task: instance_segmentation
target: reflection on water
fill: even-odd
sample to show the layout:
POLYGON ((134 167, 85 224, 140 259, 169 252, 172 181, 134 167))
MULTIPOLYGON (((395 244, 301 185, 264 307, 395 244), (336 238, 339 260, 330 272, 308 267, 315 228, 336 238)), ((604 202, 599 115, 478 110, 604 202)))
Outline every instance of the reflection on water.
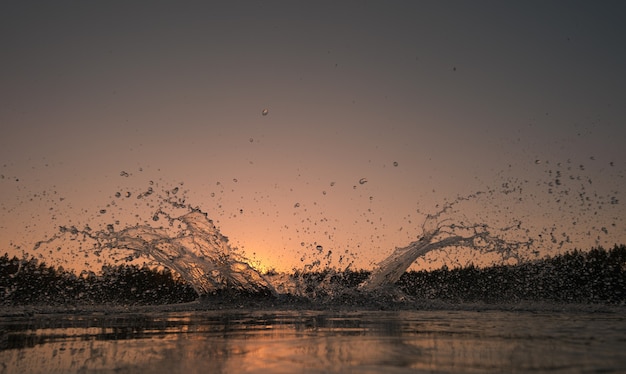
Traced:
POLYGON ((405 311, 383 312, 268 311, 238 312, 211 311, 122 313, 110 311, 103 313, 53 314, 0 317, 0 371, 5 373, 115 372, 256 373, 329 372, 527 372, 535 371, 573 372, 621 372, 626 370, 626 320, 621 313, 468 311, 405 311))

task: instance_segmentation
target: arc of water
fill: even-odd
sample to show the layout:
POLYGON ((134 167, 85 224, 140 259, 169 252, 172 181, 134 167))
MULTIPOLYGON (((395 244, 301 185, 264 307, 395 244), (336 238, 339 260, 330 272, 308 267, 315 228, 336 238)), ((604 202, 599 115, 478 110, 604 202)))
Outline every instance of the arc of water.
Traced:
MULTIPOLYGON (((505 258, 513 257, 519 259, 518 250, 522 247, 528 247, 532 244, 532 240, 521 242, 510 242, 495 236, 491 235, 486 225, 462 225, 452 224, 447 220, 439 221, 439 217, 452 206, 448 205, 435 215, 428 215, 422 226, 423 235, 419 240, 415 241, 404 247, 396 248, 392 254, 379 263, 368 279, 359 285, 359 289, 366 291, 373 291, 380 288, 392 285, 399 280, 402 275, 418 258, 432 251, 448 247, 468 247, 483 253, 492 252, 500 253, 505 258), (459 235, 462 231, 466 235, 459 235)), ((506 231, 512 228, 506 228, 501 231, 506 231)))
POLYGON ((206 295, 221 290, 235 290, 254 293, 265 292, 277 295, 276 291, 268 281, 247 263, 233 256, 226 237, 222 236, 210 222, 203 222, 202 218, 191 215, 185 217, 184 221, 188 224, 189 233, 184 233, 177 237, 171 238, 161 230, 144 226, 129 228, 113 234, 113 240, 108 240, 107 246, 112 248, 127 249, 139 254, 149 257, 174 270, 193 286, 199 295, 206 295))
POLYGON ((407 247, 398 248, 388 257, 379 263, 377 268, 366 281, 361 284, 359 288, 366 291, 372 291, 387 286, 391 285, 398 281, 402 275, 411 265, 417 258, 423 256, 429 252, 438 249, 451 246, 457 246, 470 242, 473 238, 466 238, 459 236, 456 236, 447 238, 435 243, 430 243, 424 238, 411 243, 407 247))

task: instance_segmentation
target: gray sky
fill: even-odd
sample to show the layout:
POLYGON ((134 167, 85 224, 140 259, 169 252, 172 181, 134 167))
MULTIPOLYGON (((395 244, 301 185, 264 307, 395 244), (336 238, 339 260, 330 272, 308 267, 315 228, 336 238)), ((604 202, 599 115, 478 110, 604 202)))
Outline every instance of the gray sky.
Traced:
MULTIPOLYGON (((205 210, 234 244, 268 266, 289 267, 315 245, 354 252, 360 266, 367 267, 418 236, 422 215, 445 201, 480 190, 496 189, 508 182, 524 186, 524 205, 503 194, 481 207, 466 207, 490 224, 521 218, 532 228, 562 222, 558 232, 581 236, 570 246, 623 243, 626 232, 623 213, 626 127, 626 27, 623 2, 528 1, 520 2, 365 1, 319 2, 123 2, 19 1, 0 4, 0 127, 0 243, 9 253, 15 245, 25 249, 63 224, 86 225, 95 213, 112 202, 115 192, 149 187, 150 180, 162 187, 183 185, 189 200, 205 210), (553 186, 557 171, 563 174, 563 185, 553 186)), ((134 207, 129 223, 151 217, 150 207, 134 207)))

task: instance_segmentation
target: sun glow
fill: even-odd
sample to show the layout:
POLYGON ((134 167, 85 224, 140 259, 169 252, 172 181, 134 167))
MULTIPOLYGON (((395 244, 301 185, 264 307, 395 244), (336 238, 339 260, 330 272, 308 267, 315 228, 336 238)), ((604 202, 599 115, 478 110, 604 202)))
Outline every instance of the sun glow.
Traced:
POLYGON ((271 265, 269 261, 265 259, 253 258, 255 259, 250 260, 249 265, 256 270, 260 274, 264 275, 268 273, 273 272, 275 271, 275 267, 271 265))

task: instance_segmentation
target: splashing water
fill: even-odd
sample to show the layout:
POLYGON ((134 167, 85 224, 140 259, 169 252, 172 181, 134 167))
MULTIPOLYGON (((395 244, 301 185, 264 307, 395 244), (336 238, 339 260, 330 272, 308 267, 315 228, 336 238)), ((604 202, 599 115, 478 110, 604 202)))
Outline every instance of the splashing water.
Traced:
POLYGON ((129 249, 141 255, 145 255, 176 271, 190 283, 200 295, 212 294, 223 290, 256 293, 277 294, 269 282, 247 263, 237 257, 228 244, 228 239, 222 235, 205 213, 198 210, 194 210, 171 221, 180 221, 181 228, 178 234, 172 236, 163 229, 155 229, 149 226, 138 226, 111 233, 97 238, 104 241, 104 247, 111 247, 129 249))
MULTIPOLYGON (((315 299, 340 296, 353 291, 370 293, 380 290, 392 294, 391 288, 412 265, 432 252, 457 249, 482 255, 491 254, 501 261, 512 259, 519 263, 529 254, 551 246, 559 249, 567 244, 576 243, 574 236, 608 235, 606 226, 592 226, 599 209, 617 208, 618 190, 600 194, 588 192, 591 180, 579 187, 584 176, 565 174, 571 169, 563 169, 558 163, 556 171, 546 170, 548 180, 540 179, 535 187, 529 181, 505 180, 501 187, 456 198, 433 213, 424 215, 418 240, 397 248, 377 265, 366 280, 360 283, 356 289, 348 290, 333 282, 352 266, 354 260, 343 255, 339 259, 340 269, 329 267, 333 260, 331 251, 317 245, 304 267, 293 274, 261 275, 237 249, 230 246, 227 237, 221 234, 207 214, 186 202, 185 193, 179 186, 165 190, 165 196, 161 195, 151 181, 148 189, 140 193, 132 193, 126 190, 115 193, 115 199, 104 209, 99 209, 98 218, 108 220, 98 231, 90 228, 61 227, 61 231, 49 239, 36 243, 35 249, 59 240, 70 240, 80 244, 80 253, 98 256, 106 251, 106 258, 121 258, 125 261, 146 258, 173 270, 191 285, 200 296, 232 292, 272 295, 289 294, 315 299), (121 226, 114 210, 126 215, 136 210, 122 208, 122 201, 133 201, 137 209, 139 200, 154 210, 142 223, 121 226), (544 211, 552 214, 537 222, 531 212, 523 209, 529 199, 534 199, 531 205, 536 206, 537 195, 526 192, 534 187, 535 192, 547 189, 544 211), (554 214, 572 219, 572 230, 559 223, 554 214), (593 230, 583 231, 578 229, 581 225, 588 226, 593 230), (485 224, 489 217, 502 217, 485 224), (473 209, 466 204, 478 204, 473 209)), ((622 219, 616 214, 612 228, 622 219)), ((364 177, 359 183, 367 183, 364 177)))
MULTIPOLYGON (((95 231, 89 228, 61 227, 60 232, 51 238, 37 243, 35 249, 67 236, 73 241, 92 242, 90 251, 99 256, 104 251, 113 258, 119 252, 127 262, 139 258, 147 258, 175 271, 193 287, 199 296, 235 292, 278 296, 279 292, 316 299, 333 297, 350 292, 331 282, 353 264, 349 260, 344 269, 330 269, 332 252, 324 250, 320 244, 316 248, 316 256, 303 269, 290 276, 283 274, 271 278, 263 276, 229 245, 228 238, 221 233, 206 213, 197 208, 192 208, 178 200, 170 200, 171 196, 162 201, 157 212, 152 215, 152 222, 160 221, 163 216, 168 224, 164 226, 154 227, 147 223, 129 226, 117 231, 114 224, 107 224, 105 229, 95 231), (175 217, 164 211, 163 206, 168 205, 187 210, 184 214, 175 217), (311 273, 320 273, 311 279, 311 273)), ((449 247, 461 247, 476 250, 481 253, 496 253, 505 258, 518 258, 519 249, 531 247, 532 241, 507 241, 494 234, 487 225, 454 223, 451 218, 445 218, 447 214, 458 213, 454 208, 460 202, 478 198, 481 192, 460 198, 444 206, 438 213, 427 215, 422 225, 422 238, 404 247, 398 248, 379 264, 366 281, 359 285, 359 290, 369 292, 387 288, 397 282, 403 273, 420 257, 432 251, 449 247)), ((501 234, 512 228, 496 230, 501 234)))
POLYGON ((180 217, 173 218, 160 211, 169 221, 169 229, 152 227, 148 225, 138 225, 115 231, 113 225, 107 225, 107 229, 95 232, 62 227, 60 234, 48 240, 37 243, 36 248, 45 243, 51 242, 66 234, 76 237, 80 235, 94 242, 93 249, 98 253, 107 250, 124 250, 133 253, 127 259, 143 257, 149 258, 175 271, 194 287, 196 292, 201 296, 225 292, 241 292, 257 294, 276 295, 274 288, 260 273, 253 268, 229 246, 227 237, 222 235, 205 213, 197 209, 193 209, 180 217))
MULTIPOLYGON (((452 223, 450 219, 442 219, 443 215, 448 212, 459 202, 476 197, 482 193, 478 192, 465 198, 460 198, 451 203, 447 204, 438 212, 434 214, 428 214, 422 225, 422 236, 417 240, 404 247, 398 248, 380 263, 368 279, 359 285, 360 290, 373 291, 390 286, 397 282, 400 278, 417 259, 432 251, 450 247, 463 247, 483 253, 498 253, 503 259, 512 258, 520 259, 520 248, 530 248, 533 242, 532 238, 525 241, 512 241, 503 239, 491 233, 489 227, 485 224, 475 224, 469 225, 456 223, 452 223)), ((497 230, 503 232, 513 230, 514 226, 497 230)))
POLYGON ((485 224, 469 223, 457 206, 463 202, 480 199, 484 193, 479 191, 446 204, 435 214, 427 214, 421 226, 422 233, 420 238, 404 247, 397 248, 377 266, 367 279, 351 290, 333 281, 351 267, 351 261, 342 269, 330 268, 332 252, 324 250, 320 244, 316 248, 317 256, 293 275, 279 274, 272 276, 263 276, 243 257, 229 245, 227 237, 221 234, 207 214, 198 208, 192 208, 181 198, 172 200, 172 193, 162 200, 156 213, 152 215, 152 222, 160 221, 164 216, 167 226, 154 227, 147 222, 116 230, 114 224, 107 224, 105 229, 95 231, 87 226, 82 230, 75 227, 61 227, 60 232, 48 240, 37 242, 35 249, 67 236, 72 240, 92 243, 91 252, 99 256, 104 250, 111 257, 120 252, 126 261, 141 258, 147 258, 176 272, 193 287, 199 296, 227 293, 241 293, 277 296, 281 294, 290 294, 316 300, 326 300, 344 296, 354 292, 376 293, 382 291, 393 296, 400 292, 391 288, 415 261, 433 251, 448 248, 462 248, 482 254, 495 253, 503 260, 512 258, 521 262, 523 250, 532 248, 534 240, 527 235, 522 239, 507 239, 507 233, 523 231, 521 222, 502 228, 493 228, 485 224), (183 208, 186 213, 174 217, 163 209, 167 205, 178 209, 183 208))

